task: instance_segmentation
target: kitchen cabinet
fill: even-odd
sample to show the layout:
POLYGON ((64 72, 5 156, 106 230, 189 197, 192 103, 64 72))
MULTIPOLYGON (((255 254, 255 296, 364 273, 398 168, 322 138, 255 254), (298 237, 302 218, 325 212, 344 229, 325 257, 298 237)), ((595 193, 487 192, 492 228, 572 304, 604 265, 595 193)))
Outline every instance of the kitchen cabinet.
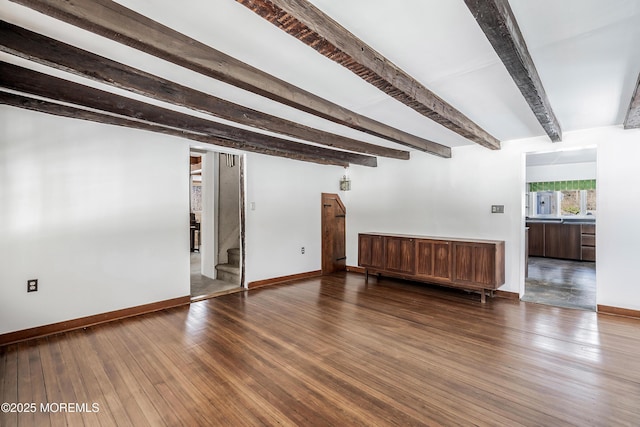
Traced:
POLYGON ((437 284, 464 289, 480 291, 481 299, 485 303, 486 291, 495 290, 505 282, 504 241, 437 238, 423 236, 364 233, 359 235, 359 266, 364 267, 367 281, 370 273, 437 284))
POLYGON ((544 242, 544 223, 527 223, 527 227, 529 227, 528 244, 529 256, 534 256, 543 257, 545 253, 544 242))
POLYGON ((581 227, 581 259, 584 261, 596 261, 596 229, 594 224, 583 224, 581 227))
POLYGON ((527 222, 528 232, 528 246, 529 256, 534 256, 573 260, 595 261, 595 224, 583 224, 552 222, 527 222))
POLYGON ((545 244, 545 257, 564 259, 577 260, 581 259, 581 224, 572 224, 554 223, 552 224, 544 224, 545 228, 544 232, 545 244))

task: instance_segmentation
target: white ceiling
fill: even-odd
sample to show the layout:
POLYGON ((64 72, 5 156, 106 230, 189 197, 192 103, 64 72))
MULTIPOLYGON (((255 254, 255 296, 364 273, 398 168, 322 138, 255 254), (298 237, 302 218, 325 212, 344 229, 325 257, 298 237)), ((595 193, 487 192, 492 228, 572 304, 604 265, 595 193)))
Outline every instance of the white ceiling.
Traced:
MULTIPOLYGON (((503 141, 545 135, 542 128, 462 0, 310 0, 319 8, 497 138, 503 141)), ((509 0, 563 132, 622 124, 640 69, 640 0, 509 0)), ((419 136, 453 147, 472 143, 387 96, 342 67, 285 33, 233 0, 183 0, 179 1, 119 0, 118 2, 249 64, 352 110, 419 136)), ((336 133, 396 148, 402 147, 287 107, 94 35, 5 0, 0 0, 0 12, 2 19, 240 104, 336 133)), ((117 92, 113 89, 24 61, 1 53, 0 59, 117 92)))

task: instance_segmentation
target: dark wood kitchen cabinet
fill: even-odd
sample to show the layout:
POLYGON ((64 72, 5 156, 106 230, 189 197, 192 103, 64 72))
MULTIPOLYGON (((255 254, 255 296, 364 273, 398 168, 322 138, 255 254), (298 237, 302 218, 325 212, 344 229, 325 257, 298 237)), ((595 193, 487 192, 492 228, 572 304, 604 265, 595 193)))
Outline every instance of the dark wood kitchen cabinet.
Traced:
POLYGON ((528 232, 528 246, 529 256, 534 256, 573 260, 595 261, 595 224, 577 224, 552 222, 527 222, 528 232))
POLYGON ((529 256, 543 257, 545 253, 544 248, 544 223, 527 223, 527 227, 529 227, 528 240, 528 246, 529 256))
POLYGON ((545 224, 545 256, 553 258, 576 260, 581 260, 581 224, 554 224, 545 224))
POLYGON ((372 233, 359 234, 359 265, 365 268, 366 279, 371 274, 381 275, 425 282, 471 290, 479 291, 484 303, 487 290, 495 290, 505 282, 504 241, 450 239, 408 235, 392 235, 372 233))
POLYGON ((596 228, 594 224, 583 224, 581 227, 581 259, 584 261, 596 261, 596 228))

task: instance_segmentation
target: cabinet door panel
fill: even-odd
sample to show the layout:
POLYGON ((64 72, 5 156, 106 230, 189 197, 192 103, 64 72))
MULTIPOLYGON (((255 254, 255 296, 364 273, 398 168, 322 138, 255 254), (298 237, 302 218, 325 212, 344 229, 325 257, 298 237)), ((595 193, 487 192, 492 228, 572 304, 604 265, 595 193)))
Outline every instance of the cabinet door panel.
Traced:
POLYGON ((449 242, 443 241, 417 240, 416 245, 416 274, 428 278, 435 278, 449 280, 451 279, 451 254, 449 242))
POLYGON ((360 266, 379 268, 384 268, 384 240, 382 236, 360 235, 359 238, 359 252, 358 257, 360 266))
POLYGON ((372 240, 372 247, 371 266, 378 268, 384 268, 384 239, 380 236, 374 236, 372 240))
POLYGON ((541 223, 526 223, 529 228, 528 240, 528 244, 529 256, 545 257, 544 248, 544 230, 545 224, 541 223))
POLYGON ((415 267, 415 243, 414 239, 406 238, 387 237, 385 240, 385 267, 387 270, 413 274, 415 267))
POLYGON ((450 244, 447 242, 441 242, 439 243, 434 243, 434 267, 433 276, 439 278, 451 280, 451 257, 450 244))
POLYGON ((582 260, 585 261, 596 261, 596 248, 594 247, 589 247, 585 246, 581 248, 582 250, 582 260))
POLYGON ((462 282, 473 282, 474 278, 474 268, 473 261, 474 249, 473 245, 458 243, 454 243, 454 280, 462 282))
POLYGON ((427 241, 417 241, 416 246, 416 260, 417 264, 416 269, 416 274, 424 276, 430 277, 434 275, 434 252, 433 248, 434 246, 433 242, 427 241))
POLYGON ((367 266, 371 265, 371 251, 372 237, 368 235, 364 235, 360 234, 359 236, 358 251, 358 266, 367 266))
POLYGON ((581 226, 578 224, 545 224, 545 256, 555 258, 581 260, 581 226))
POLYGON ((582 246, 591 246, 595 247, 596 245, 595 241, 596 243, 595 235, 589 234, 583 234, 582 237, 582 246))
POLYGON ((495 260, 494 247, 482 245, 474 247, 474 281, 478 283, 488 285, 494 283, 495 260))
POLYGON ((463 282, 472 283, 476 285, 487 285, 488 288, 493 286, 495 282, 496 256, 494 245, 475 243, 454 243, 454 280, 458 282, 463 282))

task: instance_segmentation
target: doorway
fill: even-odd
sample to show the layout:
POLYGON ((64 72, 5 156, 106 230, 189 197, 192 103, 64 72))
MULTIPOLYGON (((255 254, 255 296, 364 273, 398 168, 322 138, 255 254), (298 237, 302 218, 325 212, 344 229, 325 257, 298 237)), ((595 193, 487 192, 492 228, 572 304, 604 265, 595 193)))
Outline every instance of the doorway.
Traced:
POLYGON ((340 198, 337 194, 326 193, 322 193, 322 215, 321 219, 322 235, 322 274, 328 274, 346 270, 346 209, 340 198))
POLYGON ((244 217, 241 213, 244 205, 243 176, 244 163, 242 156, 209 151, 192 151, 190 157, 190 207, 192 243, 190 256, 191 260, 190 279, 192 301, 213 297, 241 290, 244 273, 244 264, 242 260, 244 217))
POLYGON ((525 301, 555 306, 596 311, 596 219, 597 215, 596 196, 596 147, 540 153, 530 153, 526 155, 526 222, 525 239, 526 251, 524 293, 521 299, 525 301))

